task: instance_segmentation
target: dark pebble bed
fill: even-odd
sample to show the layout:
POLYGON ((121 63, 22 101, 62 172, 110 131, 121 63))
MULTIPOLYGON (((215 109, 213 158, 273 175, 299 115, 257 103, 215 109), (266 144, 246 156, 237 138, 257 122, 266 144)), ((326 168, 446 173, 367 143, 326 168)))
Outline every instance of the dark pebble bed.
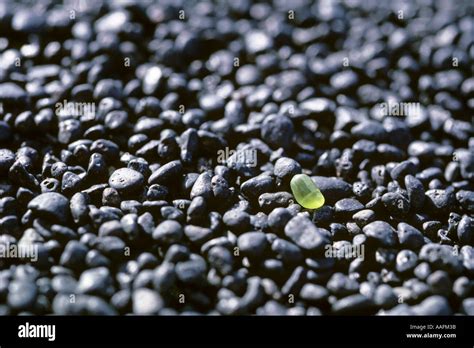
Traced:
POLYGON ((219 314, 224 315, 474 315, 474 4, 470 1, 367 1, 363 0, 335 1, 275 0, 271 3, 246 0, 218 1, 68 1, 0 2, 0 249, 35 250, 35 257, 0 256, 0 315, 125 315, 219 314), (315 211, 299 206, 289 186, 292 176, 303 173, 309 175, 325 197, 325 205, 315 211), (396 110, 407 102, 417 106, 414 110, 396 110), (359 254, 336 253, 355 249, 359 254))

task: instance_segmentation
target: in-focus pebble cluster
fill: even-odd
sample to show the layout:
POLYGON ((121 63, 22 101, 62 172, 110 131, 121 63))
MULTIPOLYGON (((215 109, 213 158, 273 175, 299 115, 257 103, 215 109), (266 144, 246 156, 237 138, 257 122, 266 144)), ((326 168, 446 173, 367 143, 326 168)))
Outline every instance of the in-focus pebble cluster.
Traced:
POLYGON ((125 314, 319 315, 323 314, 474 315, 474 49, 473 36, 474 8, 471 1, 335 1, 276 0, 266 3, 247 0, 212 1, 72 1, 59 5, 54 1, 42 0, 34 3, 0 2, 0 251, 11 253, 0 257, 0 314, 120 315, 125 314), (14 249, 35 251, 35 259, 13 256, 14 249))

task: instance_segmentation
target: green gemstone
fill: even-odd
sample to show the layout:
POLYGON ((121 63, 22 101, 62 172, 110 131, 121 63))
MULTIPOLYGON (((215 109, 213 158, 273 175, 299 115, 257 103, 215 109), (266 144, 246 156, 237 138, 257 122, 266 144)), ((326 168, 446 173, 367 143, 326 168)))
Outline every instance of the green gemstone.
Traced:
POLYGON ((317 209, 323 206, 325 202, 325 198, 321 192, 317 187, 309 176, 304 174, 296 174, 291 180, 290 185, 294 196, 297 202, 303 207, 307 209, 317 209))

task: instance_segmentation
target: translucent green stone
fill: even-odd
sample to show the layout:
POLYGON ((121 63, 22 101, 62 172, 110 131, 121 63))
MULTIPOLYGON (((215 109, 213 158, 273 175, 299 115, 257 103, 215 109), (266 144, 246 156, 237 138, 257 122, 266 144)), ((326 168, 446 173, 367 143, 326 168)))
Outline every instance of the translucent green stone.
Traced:
POLYGON ((325 199, 323 195, 308 175, 302 174, 296 174, 292 179, 290 183, 291 188, 294 196, 297 202, 303 207, 307 209, 317 209, 323 206, 325 202, 325 199))

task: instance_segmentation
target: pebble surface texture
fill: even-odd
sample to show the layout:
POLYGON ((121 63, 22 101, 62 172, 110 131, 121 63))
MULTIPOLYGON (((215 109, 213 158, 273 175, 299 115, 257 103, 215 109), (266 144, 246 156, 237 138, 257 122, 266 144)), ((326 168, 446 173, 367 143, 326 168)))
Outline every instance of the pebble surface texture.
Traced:
POLYGON ((0 2, 0 315, 47 314, 72 315, 176 315, 180 314, 267 315, 474 315, 474 50, 472 1, 314 1, 296 0, 264 2, 246 1, 73 1, 63 5, 45 0, 30 2, 0 2), (301 173, 321 191, 308 203, 301 191, 301 173), (20 257, 14 250, 34 253, 20 257))

